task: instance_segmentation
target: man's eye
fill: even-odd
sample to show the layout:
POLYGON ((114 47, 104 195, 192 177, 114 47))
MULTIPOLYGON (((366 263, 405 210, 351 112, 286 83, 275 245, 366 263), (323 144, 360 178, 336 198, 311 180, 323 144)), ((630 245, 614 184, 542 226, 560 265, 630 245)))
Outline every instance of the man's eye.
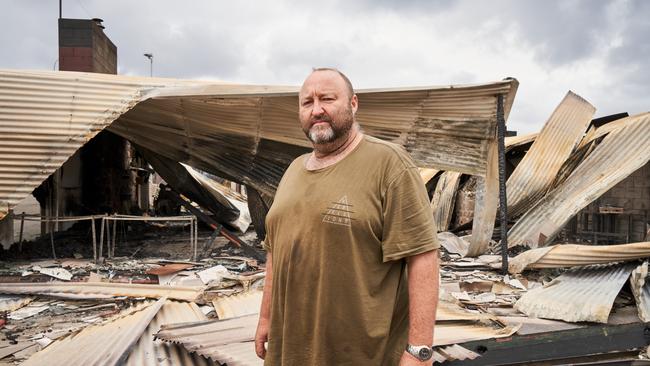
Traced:
POLYGON ((302 106, 307 106, 313 103, 310 101, 304 101, 302 104, 302 106))

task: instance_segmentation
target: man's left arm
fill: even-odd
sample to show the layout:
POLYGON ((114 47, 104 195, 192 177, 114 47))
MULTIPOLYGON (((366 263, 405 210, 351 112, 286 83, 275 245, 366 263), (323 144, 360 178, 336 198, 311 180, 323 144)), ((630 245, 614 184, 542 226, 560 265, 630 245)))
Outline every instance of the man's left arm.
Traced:
MULTIPOLYGON (((431 346, 433 342, 434 329, 438 299, 439 285, 439 271, 438 250, 427 251, 407 258, 408 267, 409 321, 408 343, 412 345, 424 345, 431 346)), ((422 362, 417 359, 405 351, 400 361, 400 366, 431 365, 433 360, 422 362)))

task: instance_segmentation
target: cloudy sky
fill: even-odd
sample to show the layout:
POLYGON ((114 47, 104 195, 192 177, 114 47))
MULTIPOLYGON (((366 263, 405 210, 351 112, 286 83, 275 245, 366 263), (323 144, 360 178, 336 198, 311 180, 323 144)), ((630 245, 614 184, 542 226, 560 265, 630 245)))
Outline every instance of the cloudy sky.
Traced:
MULTIPOLYGON (((63 0, 63 16, 67 18, 102 18, 108 35, 118 47, 119 74, 149 75, 149 64, 143 53, 154 53, 154 76, 209 79, 262 84, 299 84, 313 66, 334 66, 347 73, 357 88, 376 87, 478 83, 516 77, 521 83, 508 125, 522 133, 538 131, 568 90, 578 93, 597 107, 596 117, 626 111, 633 114, 650 110, 650 1, 559 0, 555 1, 529 0, 460 1, 442 0, 361 0, 308 2, 293 0, 251 1, 181 0, 63 0)), ((57 59, 58 0, 4 0, 0 20, 0 68, 52 69, 57 59)))

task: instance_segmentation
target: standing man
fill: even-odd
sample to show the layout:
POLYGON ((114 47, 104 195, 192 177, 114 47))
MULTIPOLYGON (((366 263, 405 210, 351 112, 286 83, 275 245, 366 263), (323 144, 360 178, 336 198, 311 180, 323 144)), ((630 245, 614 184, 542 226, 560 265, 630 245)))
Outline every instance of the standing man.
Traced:
POLYGON ((257 355, 269 366, 341 366, 390 366, 431 365, 431 351, 438 293, 438 242, 426 191, 417 168, 402 147, 362 134, 355 120, 358 102, 349 79, 337 69, 314 69, 306 79, 299 93, 299 116, 302 129, 313 144, 313 152, 295 159, 283 176, 266 220, 267 275, 255 343, 257 355))

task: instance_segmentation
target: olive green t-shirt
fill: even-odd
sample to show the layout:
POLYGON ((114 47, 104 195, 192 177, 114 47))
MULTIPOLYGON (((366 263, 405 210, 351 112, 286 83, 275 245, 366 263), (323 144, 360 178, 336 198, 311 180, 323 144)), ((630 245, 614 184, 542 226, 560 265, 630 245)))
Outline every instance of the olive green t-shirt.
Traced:
POLYGON ((308 155, 301 156, 292 163, 282 178, 266 220, 267 235, 264 247, 273 254, 273 275, 271 317, 268 349, 265 364, 274 366, 345 365, 397 365, 407 343, 408 329, 408 296, 404 258, 438 248, 437 237, 426 191, 417 168, 402 147, 367 136, 358 145, 348 156, 335 164, 319 170, 309 171, 304 165, 308 155))

